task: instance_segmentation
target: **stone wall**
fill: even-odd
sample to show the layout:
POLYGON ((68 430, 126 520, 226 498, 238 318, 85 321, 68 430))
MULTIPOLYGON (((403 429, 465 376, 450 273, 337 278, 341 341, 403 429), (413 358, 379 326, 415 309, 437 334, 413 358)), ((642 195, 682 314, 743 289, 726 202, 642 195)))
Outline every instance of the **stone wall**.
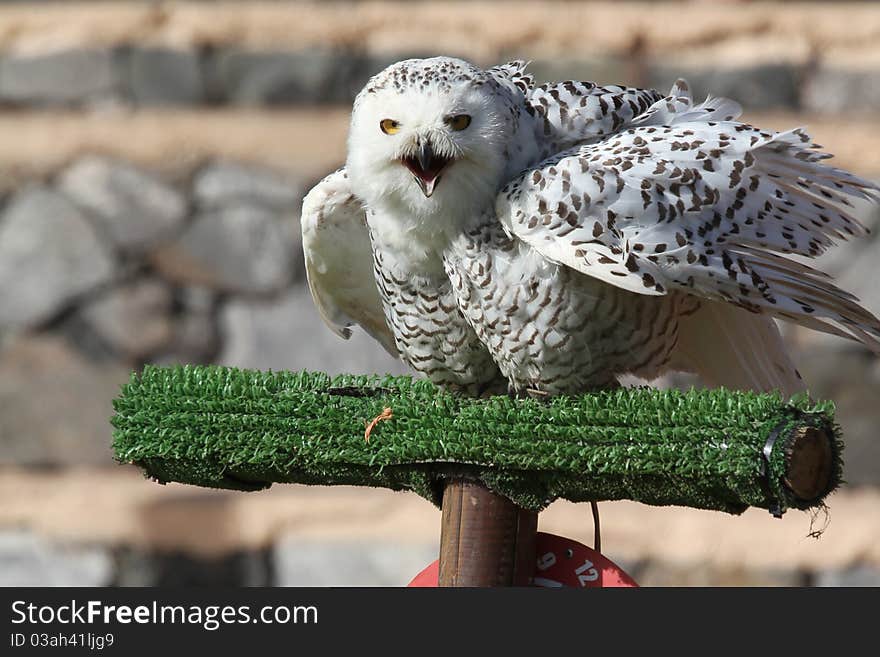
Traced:
POLYGON ((404 371, 402 366, 360 334, 347 344, 325 329, 311 303, 304 276, 298 218, 305 184, 258 165, 216 161, 199 166, 185 181, 169 182, 159 174, 107 156, 85 155, 47 179, 34 180, 11 193, 0 208, 0 329, 5 337, 0 357, 0 462, 37 464, 74 463, 109 463, 109 402, 130 371, 146 363, 214 363, 266 369, 306 368, 332 371, 404 371), (44 414, 46 399, 52 399, 57 412, 44 414))
MULTIPOLYGON (((145 480, 135 468, 126 466, 113 469, 69 468, 57 472, 35 469, 7 472, 0 479, 0 497, 16 502, 0 506, 0 584, 145 584, 202 583, 312 585, 403 585, 438 556, 440 511, 415 495, 384 490, 346 487, 279 486, 255 493, 211 491, 175 484, 160 487, 145 480)), ((757 508, 738 516, 672 507, 651 507, 633 502, 600 503, 603 551, 645 585, 832 585, 844 583, 880 584, 879 491, 864 488, 841 491, 832 498, 829 514, 788 513, 780 520, 757 508), (809 534, 824 531, 818 540, 809 534)), ((585 506, 558 501, 540 514, 539 529, 593 544, 591 514, 585 506)))
POLYGON ((388 64, 404 57, 449 54, 465 57, 484 65, 515 57, 534 60, 538 80, 581 79, 668 88, 677 76, 687 77, 698 94, 730 95, 745 101, 751 110, 782 109, 827 112, 872 112, 880 101, 880 16, 870 3, 779 3, 597 2, 501 3, 471 2, 450 12, 445 2, 397 3, 392 9, 375 2, 260 2, 94 3, 49 4, 38 11, 18 6, 0 8, 0 104, 7 107, 160 106, 278 106, 349 103, 368 77, 388 64))
MULTIPOLYGON (((539 79, 575 78, 665 87, 681 74, 699 91, 738 98, 755 124, 777 129, 806 124, 843 167, 880 181, 880 8, 867 3, 621 3, 438 3, 333 3, 111 2, 0 6, 0 384, 0 583, 156 584, 161 583, 401 584, 429 561, 437 543, 435 513, 409 496, 288 487, 293 492, 233 496, 175 486, 160 488, 113 464, 109 450, 111 401, 132 371, 148 363, 216 363, 255 368, 405 372, 362 333, 344 343, 322 326, 305 286, 298 220, 303 193, 343 159, 348 105, 368 76, 401 57, 442 52, 488 64, 512 57, 531 58, 539 79), (270 512, 278 498, 290 506, 270 512), (203 536, 223 547, 206 549, 203 536)), ((877 496, 863 491, 878 484, 880 363, 858 345, 787 327, 794 356, 816 396, 835 399, 847 438, 847 492, 831 499, 833 522, 809 562, 718 557, 708 545, 685 556, 664 549, 662 525, 649 537, 634 532, 650 518, 662 518, 694 539, 731 528, 730 540, 758 545, 779 526, 760 521, 716 523, 716 514, 612 506, 606 547, 646 583, 834 584, 878 581, 880 558, 858 513, 880 517, 877 496)), ((877 313, 880 295, 874 282, 880 242, 872 237, 831 252, 820 263, 877 313)), ((775 551, 801 545, 810 518, 789 513, 775 551)), ((575 537, 587 523, 582 509, 555 516, 553 531, 575 537)))

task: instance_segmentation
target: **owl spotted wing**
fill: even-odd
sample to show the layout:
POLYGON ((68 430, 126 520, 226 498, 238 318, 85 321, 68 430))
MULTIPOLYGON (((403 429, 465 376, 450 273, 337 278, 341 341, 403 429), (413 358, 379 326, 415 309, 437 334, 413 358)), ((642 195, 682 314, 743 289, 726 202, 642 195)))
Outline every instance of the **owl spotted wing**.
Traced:
POLYGON ((325 178, 306 195, 303 203, 301 223, 307 279, 312 296, 322 318, 337 335, 347 339, 351 334, 351 325, 358 324, 394 356, 398 356, 393 337, 387 326, 374 277, 371 245, 361 202, 352 194, 345 170, 341 169, 325 178))
POLYGON ((526 71, 527 61, 515 60, 488 70, 502 84, 519 90, 524 96, 526 110, 540 120, 545 156, 612 134, 629 125, 653 106, 663 95, 654 90, 614 85, 599 85, 593 82, 572 80, 535 86, 534 77, 526 71))
POLYGON ((657 102, 628 128, 595 143, 578 146, 551 157, 507 185, 498 196, 495 210, 506 230, 549 259, 616 286, 643 295, 663 295, 676 290, 783 318, 823 331, 855 339, 880 352, 880 322, 851 295, 836 287, 824 273, 789 259, 785 255, 817 256, 839 239, 862 235, 866 232, 859 220, 858 206, 880 201, 880 187, 822 162, 830 156, 820 152, 803 131, 767 132, 732 120, 739 111, 734 102, 715 98, 695 107, 685 84, 679 81, 668 97, 657 102))
POLYGON ((567 81, 559 83, 541 85, 531 90, 528 101, 533 111, 542 122, 542 129, 546 146, 545 153, 549 155, 584 143, 594 141, 615 133, 628 126, 663 96, 654 90, 625 87, 614 85, 601 86, 591 82, 567 81))

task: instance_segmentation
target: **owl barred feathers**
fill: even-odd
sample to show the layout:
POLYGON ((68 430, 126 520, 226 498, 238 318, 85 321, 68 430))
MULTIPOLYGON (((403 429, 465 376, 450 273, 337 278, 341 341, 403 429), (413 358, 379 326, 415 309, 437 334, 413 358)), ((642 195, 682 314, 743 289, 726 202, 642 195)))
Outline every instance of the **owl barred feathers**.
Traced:
POLYGON ((802 129, 768 132, 738 121, 741 109, 733 100, 711 97, 696 105, 685 82, 678 81, 667 96, 649 90, 572 81, 536 86, 521 61, 482 70, 460 60, 437 58, 396 63, 372 79, 355 101, 346 168, 322 181, 307 197, 303 213, 304 247, 311 290, 325 318, 339 330, 356 322, 435 383, 476 394, 504 389, 570 393, 611 385, 624 373, 651 379, 674 368, 695 371, 711 384, 793 393, 805 387, 785 351, 773 317, 859 341, 880 354, 880 321, 823 273, 790 257, 816 257, 840 240, 866 234, 859 218, 870 204, 880 203, 877 185, 824 163, 828 158, 802 129), (347 201, 327 203, 329 187, 347 201), (379 128, 393 120, 394 135, 379 128))

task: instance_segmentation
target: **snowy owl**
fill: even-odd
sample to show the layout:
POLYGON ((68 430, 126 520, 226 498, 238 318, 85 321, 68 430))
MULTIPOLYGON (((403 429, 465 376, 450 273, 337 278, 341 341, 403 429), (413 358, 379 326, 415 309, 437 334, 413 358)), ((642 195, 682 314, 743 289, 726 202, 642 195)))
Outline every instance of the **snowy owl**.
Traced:
POLYGON ((880 353, 880 321, 821 272, 787 256, 818 256, 838 239, 865 235, 858 216, 880 201, 880 187, 822 162, 827 158, 801 129, 774 133, 738 121, 739 105, 717 97, 695 105, 685 81, 678 81, 667 96, 649 90, 571 81, 537 86, 520 61, 484 70, 455 58, 400 61, 373 77, 354 101, 345 166, 320 182, 305 198, 301 218, 309 287, 324 320, 344 338, 357 323, 394 355, 441 386, 471 394, 570 394, 617 385, 622 374, 651 380, 669 370, 693 371, 710 385, 794 394, 805 387, 788 356, 773 317, 859 341, 880 353))

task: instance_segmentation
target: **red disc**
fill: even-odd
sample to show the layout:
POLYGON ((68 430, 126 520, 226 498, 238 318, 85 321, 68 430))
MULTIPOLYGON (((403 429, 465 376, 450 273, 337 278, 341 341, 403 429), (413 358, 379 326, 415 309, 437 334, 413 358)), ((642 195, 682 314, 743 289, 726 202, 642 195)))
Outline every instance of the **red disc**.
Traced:
POLYGON ((439 560, 435 560, 415 576, 407 586, 410 587, 438 587, 439 583, 439 560))
MULTIPOLYGON (((609 587, 637 587, 636 582, 618 566, 598 552, 574 540, 550 534, 539 532, 536 536, 536 566, 533 579, 533 586, 549 588, 571 587, 578 588, 609 587)), ((439 561, 434 561, 409 582, 409 587, 437 587, 439 580, 439 561)))

